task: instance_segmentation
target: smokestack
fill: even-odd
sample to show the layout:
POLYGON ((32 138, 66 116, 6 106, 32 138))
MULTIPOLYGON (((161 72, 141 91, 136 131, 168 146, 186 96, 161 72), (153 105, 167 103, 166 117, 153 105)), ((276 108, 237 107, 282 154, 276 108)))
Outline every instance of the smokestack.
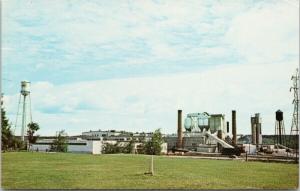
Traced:
POLYGON ((256 147, 258 150, 259 146, 260 141, 259 143, 260 131, 261 131, 260 128, 260 117, 259 113, 256 113, 255 116, 255 126, 256 130, 255 128, 256 133, 255 131, 256 137, 255 136, 256 140, 256 147))
POLYGON ((251 117, 251 130, 252 140, 252 144, 255 144, 256 146, 256 117, 251 117))
POLYGON ((226 125, 227 123, 227 133, 229 133, 229 121, 227 121, 226 125))
POLYGON ((256 147, 258 150, 259 146, 259 142, 260 143, 259 139, 260 135, 260 124, 256 124, 256 147))
POLYGON ((232 132, 233 138, 232 139, 233 145, 236 145, 236 138, 237 140, 236 133, 236 111, 234 110, 232 110, 232 132))
POLYGON ((178 110, 178 130, 177 134, 178 133, 177 148, 182 148, 183 137, 182 132, 182 110, 178 110))

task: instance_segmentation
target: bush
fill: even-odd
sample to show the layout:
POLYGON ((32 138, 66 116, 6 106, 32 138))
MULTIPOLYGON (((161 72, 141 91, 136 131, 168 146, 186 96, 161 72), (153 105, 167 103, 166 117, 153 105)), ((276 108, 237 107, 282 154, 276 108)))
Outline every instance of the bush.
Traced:
POLYGON ((61 152, 67 152, 67 148, 68 148, 66 135, 63 129, 62 131, 60 131, 58 135, 51 145, 50 147, 50 151, 61 152))

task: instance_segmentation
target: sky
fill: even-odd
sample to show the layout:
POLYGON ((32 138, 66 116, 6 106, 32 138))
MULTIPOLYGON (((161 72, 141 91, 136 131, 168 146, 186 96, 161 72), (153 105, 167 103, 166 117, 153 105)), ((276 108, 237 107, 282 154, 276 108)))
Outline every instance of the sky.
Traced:
POLYGON ((187 113, 206 112, 213 114, 225 114, 225 120, 231 122, 231 110, 237 110, 237 134, 250 134, 251 130, 250 117, 257 113, 262 115, 262 134, 274 134, 275 112, 279 109, 283 111, 286 133, 290 132, 293 108, 293 94, 289 90, 292 84, 291 78, 299 64, 299 0, 269 0, 265 1, 245 0, 194 0, 169 0, 165 1, 153 0, 132 1, 128 0, 111 1, 97 0, 2 0, 2 91, 4 95, 4 106, 16 135, 20 134, 20 118, 15 129, 20 87, 20 81, 26 80, 31 82, 31 104, 33 121, 40 125, 39 135, 55 135, 56 131, 64 129, 69 135, 77 135, 90 130, 123 130, 135 132, 151 132, 158 128, 164 133, 175 133, 177 129, 177 110, 182 108, 184 117, 187 113))

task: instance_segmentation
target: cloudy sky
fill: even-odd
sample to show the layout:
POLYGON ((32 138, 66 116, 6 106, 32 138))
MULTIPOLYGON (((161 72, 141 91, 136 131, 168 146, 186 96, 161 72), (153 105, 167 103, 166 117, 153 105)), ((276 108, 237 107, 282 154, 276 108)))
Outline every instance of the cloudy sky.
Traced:
MULTIPOLYGON (((292 83, 290 79, 299 63, 299 1, 295 0, 266 1, 242 0, 211 1, 199 0, 173 0, 166 1, 152 0, 133 1, 69 0, 2 0, 2 91, 4 95, 4 103, 10 122, 15 123, 19 96, 20 81, 27 80, 31 82, 32 115, 34 121, 41 125, 39 135, 54 135, 56 131, 63 129, 70 135, 80 134, 84 131, 101 129, 106 130, 111 129, 133 131, 152 131, 160 127, 164 133, 176 133, 177 110, 182 109, 184 115, 193 112, 224 113, 226 120, 231 121, 231 109, 237 110, 237 132, 245 134, 250 134, 250 116, 257 112, 261 113, 263 134, 274 134, 274 113, 278 108, 284 112, 286 133, 290 131, 293 95, 289 90, 292 83)), ((21 134, 18 125, 15 134, 21 134)))

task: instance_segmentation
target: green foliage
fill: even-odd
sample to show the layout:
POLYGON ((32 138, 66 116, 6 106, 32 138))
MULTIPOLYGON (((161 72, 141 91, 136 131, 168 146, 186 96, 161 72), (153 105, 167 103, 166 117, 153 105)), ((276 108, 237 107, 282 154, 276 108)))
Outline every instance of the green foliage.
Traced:
POLYGON ((120 148, 117 143, 115 144, 106 143, 104 146, 103 153, 105 154, 109 154, 120 153, 120 148))
POLYGON ((149 156, 124 154, 120 155, 97 155, 66 153, 58 153, 52 154, 36 152, 32 153, 24 152, 2 153, 2 178, 1 185, 4 190, 9 189, 97 189, 187 189, 214 189, 225 190, 234 189, 238 190, 245 189, 259 189, 290 190, 297 189, 298 185, 299 175, 298 171, 299 165, 295 164, 252 162, 246 162, 238 160, 215 160, 188 158, 159 156, 154 156, 154 162, 155 176, 143 175, 149 169, 149 156))
POLYGON ((35 143, 38 138, 38 136, 34 136, 34 133, 40 129, 39 125, 36 123, 32 122, 28 124, 27 136, 29 144, 29 149, 31 146, 31 145, 35 143))
POLYGON ((132 153, 134 144, 134 141, 130 141, 126 146, 120 146, 118 143, 114 144, 106 143, 104 146, 103 153, 106 154, 124 153, 132 153))
POLYGON ((151 140, 146 142, 145 143, 144 148, 145 154, 156 155, 160 155, 162 149, 161 146, 163 142, 162 133, 161 135, 160 129, 157 129, 153 134, 151 140))
POLYGON ((56 137, 56 138, 53 142, 50 147, 50 151, 59 152, 67 152, 67 146, 68 148, 67 141, 67 136, 64 130, 61 130, 56 137))
POLYGON ((122 153, 133 153, 134 145, 134 141, 131 139, 129 143, 123 148, 122 153))
POLYGON ((22 141, 21 138, 16 137, 14 136, 13 138, 12 149, 17 150, 27 150, 27 146, 25 142, 26 141, 22 141))
MULTIPOLYGON (((295 135, 282 135, 283 145, 284 145, 290 148, 294 149, 299 148, 299 136, 295 135)), ((277 136, 273 135, 263 135, 263 140, 262 138, 263 144, 273 144, 277 143, 277 136)))
POLYGON ((6 113, 3 107, 2 106, 2 101, 1 104, 1 136, 1 146, 2 150, 6 150, 12 147, 13 145, 13 134, 11 130, 11 125, 10 127, 9 121, 6 116, 6 113))

